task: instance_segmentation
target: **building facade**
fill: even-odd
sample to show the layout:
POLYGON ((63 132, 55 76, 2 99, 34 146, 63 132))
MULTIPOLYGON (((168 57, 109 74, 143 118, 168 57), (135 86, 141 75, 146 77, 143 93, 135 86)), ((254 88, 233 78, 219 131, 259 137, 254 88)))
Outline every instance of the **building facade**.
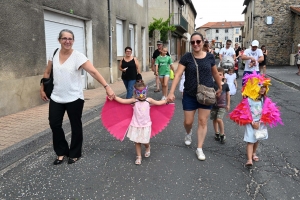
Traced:
MULTIPOLYGON (((149 0, 149 23, 153 22, 153 18, 160 19, 161 17, 164 21, 169 18, 170 15, 173 15, 170 22, 170 25, 174 25, 177 29, 169 35, 169 41, 164 45, 167 45, 169 49, 169 53, 170 53, 173 60, 178 60, 184 53, 190 49, 189 44, 189 36, 194 32, 195 28, 194 26, 195 22, 195 18, 197 14, 195 9, 191 0, 149 0)), ((148 44, 156 48, 155 42, 148 44)))
MULTIPOLYGON (((148 0, 142 0, 114 1, 109 0, 105 1, 94 0, 84 1, 78 1, 66 0, 62 1, 54 0, 26 0, 22 1, 2 1, 0 4, 0 22, 1 26, 0 43, 1 48, 0 65, 0 117, 21 111, 44 103, 40 98, 39 92, 40 88, 39 84, 45 69, 49 55, 53 53, 54 49, 60 47, 58 40, 58 35, 61 29, 69 29, 73 31, 75 35, 75 40, 73 48, 85 54, 103 76, 109 82, 116 82, 121 75, 118 69, 119 60, 123 57, 125 47, 130 46, 134 49, 133 53, 139 60, 142 69, 146 69, 147 62, 148 42, 148 0), (109 50, 110 42, 111 41, 111 53, 109 50), (109 35, 111 29, 111 40, 109 35)), ((82 80, 84 85, 84 89, 89 89, 99 87, 99 84, 89 75, 84 71, 82 71, 82 80)))
POLYGON ((217 42, 217 47, 219 48, 223 47, 227 39, 232 41, 232 45, 233 47, 235 43, 238 43, 240 47, 241 46, 241 42, 242 34, 241 30, 240 30, 244 23, 243 21, 226 21, 222 22, 209 22, 200 27, 197 28, 197 31, 201 33, 202 32, 204 31, 206 40, 210 41, 215 40, 216 44, 217 42))
POLYGON ((265 45, 268 51, 268 56, 267 65, 286 65, 290 63, 291 54, 295 53, 297 48, 297 44, 300 43, 299 30, 299 17, 300 11, 299 6, 299 0, 287 0, 283 1, 271 0, 244 0, 245 9, 243 11, 245 18, 245 24, 243 30, 243 43, 245 47, 249 47, 252 40, 257 40, 260 42, 260 46, 265 45))

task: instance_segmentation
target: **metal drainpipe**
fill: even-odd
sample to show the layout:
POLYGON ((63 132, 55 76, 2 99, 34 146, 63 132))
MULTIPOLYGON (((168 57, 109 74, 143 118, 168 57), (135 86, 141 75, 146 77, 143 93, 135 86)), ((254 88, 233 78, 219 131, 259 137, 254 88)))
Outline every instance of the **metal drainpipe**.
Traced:
POLYGON ((112 66, 112 36, 111 19, 111 5, 110 0, 107 1, 108 5, 108 23, 109 39, 109 67, 110 79, 110 83, 113 83, 113 79, 112 66))
POLYGON ((251 25, 252 29, 251 34, 251 43, 253 41, 254 31, 254 6, 255 0, 252 0, 252 14, 251 25))

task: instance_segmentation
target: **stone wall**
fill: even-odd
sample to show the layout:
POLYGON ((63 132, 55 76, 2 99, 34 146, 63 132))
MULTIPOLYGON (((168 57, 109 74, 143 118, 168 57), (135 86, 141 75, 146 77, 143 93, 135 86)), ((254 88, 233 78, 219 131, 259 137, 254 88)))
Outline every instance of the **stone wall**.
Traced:
MULTIPOLYGON (((290 6, 299 4, 299 0, 286 0, 282 1, 274 0, 256 0, 254 8, 253 18, 253 40, 258 40, 260 45, 266 45, 268 52, 268 56, 267 65, 289 65, 290 55, 293 50, 294 36, 294 16, 295 14, 290 11, 290 6), (272 16, 274 19, 274 24, 267 25, 265 21, 267 16, 272 16)), ((244 43, 247 48, 251 43, 251 30, 246 29, 244 43)), ((251 19, 252 3, 254 1, 251 1, 248 6, 246 15, 245 16, 245 27, 248 27, 248 20, 248 16, 251 19)), ((249 23, 251 23, 250 19, 249 23)))
POLYGON ((293 53, 296 53, 298 49, 297 45, 300 44, 300 16, 296 14, 294 14, 294 23, 293 38, 293 42, 294 40, 293 45, 294 43, 293 48, 293 53))

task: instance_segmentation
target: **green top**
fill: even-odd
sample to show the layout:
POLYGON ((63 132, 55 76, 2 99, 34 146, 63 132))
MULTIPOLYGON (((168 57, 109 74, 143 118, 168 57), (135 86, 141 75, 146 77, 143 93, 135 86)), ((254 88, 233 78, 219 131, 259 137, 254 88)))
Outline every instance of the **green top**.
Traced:
POLYGON ((158 56, 155 61, 155 65, 158 65, 158 72, 159 76, 168 75, 170 75, 170 65, 173 64, 172 61, 171 57, 166 55, 167 56, 158 56))

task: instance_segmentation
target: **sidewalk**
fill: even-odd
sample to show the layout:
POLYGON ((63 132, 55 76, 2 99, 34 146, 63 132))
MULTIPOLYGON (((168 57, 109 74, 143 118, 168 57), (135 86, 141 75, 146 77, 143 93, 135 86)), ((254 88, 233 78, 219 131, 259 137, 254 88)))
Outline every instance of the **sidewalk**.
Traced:
MULTIPOLYGON (((48 103, 20 112, 8 116, 0 117, 0 161, 0 170, 48 143, 52 141, 52 134, 49 127, 48 116, 48 103)), ((300 90, 300 77, 295 74, 297 71, 297 67, 293 66, 267 66, 267 75, 296 89, 300 90)), ((83 118, 87 118, 93 112, 98 112, 105 101, 106 97, 105 91, 103 87, 96 88, 98 89, 86 90, 84 91, 85 101, 83 112, 83 118)), ((110 85, 116 95, 120 95, 124 94, 126 90, 122 81, 118 81, 110 85)), ((146 84, 154 84, 154 76, 152 71, 150 71, 141 73, 146 84)), ((64 123, 65 125, 69 122, 66 115, 64 123)), ((177 67, 177 61, 174 64, 175 70, 177 67)), ((239 71, 240 75, 242 74, 242 70, 239 71)), ((91 118, 86 120, 92 120, 91 118)))
MULTIPOLYGON (((48 143, 52 141, 52 133, 49 126, 48 117, 48 103, 23 111, 3 117, 0 117, 0 166, 0 170, 6 167, 48 143)), ((106 94, 103 86, 98 88, 84 91, 85 101, 83 112, 83 118, 89 115, 90 112, 93 112, 95 107, 102 106, 106 99, 106 94)), ((122 80, 119 80, 114 83, 109 85, 118 96, 125 94, 126 90, 122 80)), ((154 84, 155 80, 152 70, 147 72, 142 72, 142 77, 146 84, 154 84)), ((65 113, 64 124, 69 123, 69 121, 65 113)))

